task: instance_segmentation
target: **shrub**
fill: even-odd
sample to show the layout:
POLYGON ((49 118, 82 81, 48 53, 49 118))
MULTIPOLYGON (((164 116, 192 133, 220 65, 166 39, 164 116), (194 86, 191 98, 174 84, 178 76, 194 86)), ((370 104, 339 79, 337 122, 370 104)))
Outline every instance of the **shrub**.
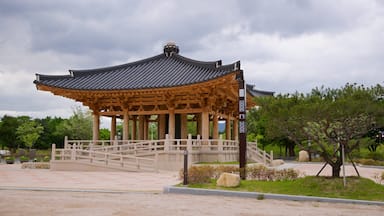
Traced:
POLYGON ((29 158, 28 157, 23 155, 24 156, 20 156, 20 162, 23 163, 30 161, 29 160, 29 158))
MULTIPOLYGON (((207 183, 209 183, 213 175, 214 171, 213 167, 209 166, 193 166, 188 169, 188 182, 192 184, 207 183)), ((180 172, 180 176, 182 180, 184 177, 184 173, 182 169, 180 172)))
POLYGON ((384 161, 380 161, 371 159, 359 159, 357 160, 356 161, 356 162, 361 164, 364 165, 369 165, 380 166, 384 166, 384 161))
POLYGON ((49 163, 39 162, 35 163, 37 162, 31 163, 33 162, 29 162, 27 163, 23 163, 21 167, 23 169, 50 169, 50 165, 49 163))
POLYGON ((49 162, 51 158, 48 156, 44 156, 43 161, 44 162, 49 162))
MULTIPOLYGON (((297 179, 299 175, 298 171, 291 169, 275 170, 277 169, 268 168, 262 165, 258 165, 252 166, 247 167, 246 171, 247 175, 247 179, 253 180, 270 181, 275 181, 290 180, 297 179)), ((219 166, 215 167, 211 166, 193 166, 188 169, 188 180, 190 184, 209 183, 213 179, 218 179, 223 172, 239 174, 239 168, 234 166, 219 166)), ((180 178, 183 179, 184 174, 182 169, 180 172, 180 178)))
POLYGON ((219 178, 221 174, 225 172, 228 173, 234 173, 239 174, 239 167, 237 166, 226 166, 220 165, 222 166, 212 167, 213 171, 213 175, 212 178, 217 179, 219 178))
POLYGON ((12 156, 9 156, 5 158, 6 163, 9 164, 13 164, 15 160, 16 159, 12 156))

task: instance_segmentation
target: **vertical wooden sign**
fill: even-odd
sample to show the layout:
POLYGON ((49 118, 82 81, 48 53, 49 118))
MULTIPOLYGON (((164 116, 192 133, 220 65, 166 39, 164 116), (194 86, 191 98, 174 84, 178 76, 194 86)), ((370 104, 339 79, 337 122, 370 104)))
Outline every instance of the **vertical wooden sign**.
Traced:
POLYGON ((239 161, 240 175, 241 179, 246 179, 246 149, 247 147, 246 138, 246 92, 244 79, 243 75, 243 71, 241 70, 238 76, 239 92, 239 113, 238 117, 239 125, 238 131, 239 129, 239 161))

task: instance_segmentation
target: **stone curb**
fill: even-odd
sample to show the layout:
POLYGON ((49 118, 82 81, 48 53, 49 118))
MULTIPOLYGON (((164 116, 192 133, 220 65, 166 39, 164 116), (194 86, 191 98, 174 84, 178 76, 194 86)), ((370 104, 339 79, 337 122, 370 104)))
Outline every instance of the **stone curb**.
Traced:
POLYGON ((350 199, 332 198, 321 197, 301 196, 292 195, 276 194, 265 193, 253 192, 247 192, 229 191, 223 190, 201 189, 181 187, 165 186, 163 192, 166 193, 182 194, 201 195, 205 195, 228 196, 232 196, 248 198, 265 199, 290 200, 288 201, 308 201, 319 202, 342 203, 352 204, 371 205, 377 205, 384 206, 384 202, 376 201, 354 200, 350 199))
POLYGON ((94 193, 110 193, 115 194, 134 193, 151 193, 149 194, 156 193, 162 193, 162 191, 158 190, 112 190, 94 189, 90 189, 62 188, 47 188, 35 187, 37 188, 31 187, 0 187, 0 192, 1 190, 20 191, 35 191, 54 192, 75 192, 94 193))

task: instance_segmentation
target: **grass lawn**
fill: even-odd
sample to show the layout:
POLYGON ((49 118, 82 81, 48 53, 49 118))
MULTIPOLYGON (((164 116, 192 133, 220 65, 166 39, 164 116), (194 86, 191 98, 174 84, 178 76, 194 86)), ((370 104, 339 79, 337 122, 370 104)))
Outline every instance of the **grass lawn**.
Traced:
POLYGON ((347 177, 347 186, 343 188, 343 179, 341 178, 319 177, 309 176, 307 177, 289 181, 263 181, 247 180, 241 181, 240 187, 232 188, 225 188, 216 186, 216 182, 213 180, 208 184, 198 184, 188 185, 192 188, 197 188, 216 189, 240 191, 257 192, 283 194, 313 196, 322 197, 339 198, 365 200, 378 201, 384 201, 384 186, 377 184, 373 181, 365 178, 351 177, 347 177))

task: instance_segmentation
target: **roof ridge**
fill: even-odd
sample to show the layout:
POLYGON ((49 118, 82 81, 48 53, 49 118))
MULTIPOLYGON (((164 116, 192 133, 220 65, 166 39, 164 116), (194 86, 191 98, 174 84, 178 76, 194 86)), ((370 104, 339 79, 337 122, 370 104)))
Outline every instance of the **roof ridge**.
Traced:
POLYGON ((231 69, 231 67, 233 71, 238 70, 240 70, 240 61, 237 61, 233 63, 225 65, 222 65, 222 60, 212 61, 202 61, 189 58, 186 57, 175 53, 170 57, 175 57, 185 62, 190 63, 196 66, 201 66, 206 68, 217 69, 231 69))

